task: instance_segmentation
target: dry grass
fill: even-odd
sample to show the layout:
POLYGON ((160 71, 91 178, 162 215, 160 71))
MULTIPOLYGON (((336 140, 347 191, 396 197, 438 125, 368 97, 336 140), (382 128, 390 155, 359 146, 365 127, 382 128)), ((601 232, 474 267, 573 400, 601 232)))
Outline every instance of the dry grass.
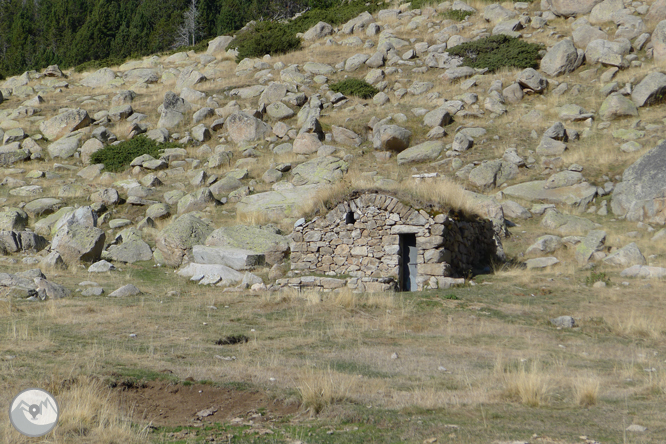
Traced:
MULTIPOLYGON (((79 377, 72 379, 65 379, 65 383, 59 383, 55 377, 45 388, 51 392, 56 398, 61 412, 57 428, 39 441, 46 443, 74 443, 87 442, 99 444, 111 444, 120 442, 129 443, 147 442, 147 429, 142 430, 133 425, 129 417, 123 412, 112 398, 109 389, 99 380, 88 377, 79 377)), ((0 440, 7 444, 36 442, 33 439, 21 435, 3 420, 0 424, 0 440)))
POLYGON ((661 338, 666 330, 666 325, 663 317, 661 313, 655 313, 654 311, 646 312, 642 310, 631 309, 631 311, 623 310, 619 310, 613 315, 607 318, 607 322, 612 330, 617 334, 624 336, 631 336, 656 339, 661 338))
POLYGON ((507 398, 518 401, 530 407, 538 407, 548 403, 553 386, 551 375, 545 372, 540 362, 534 361, 529 364, 523 363, 517 363, 507 366, 503 365, 501 358, 497 358, 496 371, 504 387, 504 394, 507 398))
POLYGON ((353 376, 345 375, 335 372, 330 369, 322 371, 310 368, 303 371, 298 379, 297 386, 296 386, 301 398, 302 407, 314 414, 317 414, 327 407, 334 404, 350 400, 359 383, 358 378, 353 376))
POLYGON ((584 407, 589 407, 597 404, 600 385, 600 382, 598 378, 588 377, 590 378, 577 378, 574 383, 574 394, 577 405, 584 407))
POLYGON ((307 216, 324 213, 346 198, 353 191, 372 191, 385 192, 406 200, 435 205, 436 208, 448 208, 475 215, 479 210, 468 192, 457 183, 446 177, 440 177, 429 179, 419 179, 407 178, 393 185, 381 186, 369 177, 350 173, 341 182, 321 189, 311 201, 305 203, 298 209, 297 214, 307 216))

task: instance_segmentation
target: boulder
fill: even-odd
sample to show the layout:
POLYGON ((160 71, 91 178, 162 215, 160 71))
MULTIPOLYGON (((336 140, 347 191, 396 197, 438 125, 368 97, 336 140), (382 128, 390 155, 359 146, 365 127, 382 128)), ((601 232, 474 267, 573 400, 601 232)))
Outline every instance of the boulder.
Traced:
POLYGON ((105 86, 110 82, 114 80, 116 76, 115 72, 109 68, 103 68, 85 77, 81 82, 82 85, 92 88, 96 88, 100 87, 105 86))
POLYGON ((666 169, 666 142, 663 142, 645 154, 633 164, 624 171, 621 182, 616 185, 612 193, 611 206, 612 212, 619 217, 624 217, 630 221, 642 221, 662 224, 666 223, 666 202, 664 202, 664 189, 666 189, 666 177, 663 173, 666 169))
POLYGON ((254 251, 264 255, 265 261, 269 264, 281 263, 285 253, 289 250, 289 243, 288 239, 280 234, 279 230, 272 226, 261 227, 257 226, 235 225, 220 228, 212 232, 206 240, 206 246, 223 248, 228 249, 234 249, 254 251))
POLYGON ((30 215, 35 216, 47 215, 55 212, 65 204, 62 200, 54 198, 40 198, 27 203, 23 209, 30 215))
POLYGON ((74 264, 80 262, 94 262, 100 259, 102 251, 104 247, 105 237, 104 231, 96 227, 85 226, 75 223, 69 223, 59 228, 52 240, 51 249, 59 253, 67 264, 74 264))
POLYGON ((547 254, 552 253, 562 247, 562 241, 561 237, 552 235, 545 235, 538 238, 526 251, 526 255, 534 255, 547 254))
POLYGON ((320 186, 316 184, 312 185, 296 186, 292 188, 288 188, 245 196, 236 205, 236 209, 238 217, 245 217, 250 218, 258 214, 263 218, 270 221, 283 221, 285 218, 297 216, 300 208, 312 200, 316 195, 320 186))
POLYGON ((574 43, 577 48, 586 49, 590 42, 597 40, 607 40, 608 36, 605 32, 598 27, 585 24, 579 26, 573 30, 572 35, 574 43))
POLYGON ((490 4, 484 8, 483 19, 494 24, 507 20, 514 19, 517 15, 517 13, 505 8, 498 4, 490 4))
POLYGON ((540 93, 546 90, 548 83, 546 79, 537 71, 531 68, 527 68, 519 73, 516 80, 523 88, 528 88, 532 90, 537 93, 540 93))
POLYGON ((621 68, 625 66, 625 60, 623 56, 629 53, 631 45, 626 42, 611 41, 600 39, 590 41, 585 50, 585 59, 588 64, 593 64, 600 63, 606 65, 615 66, 621 68))
POLYGON ((371 57, 366 54, 357 54, 353 56, 348 58, 345 63, 345 68, 344 66, 345 71, 352 72, 357 70, 364 65, 366 61, 371 57))
POLYGON ((42 133, 48 140, 57 140, 73 131, 89 126, 91 124, 91 120, 86 110, 80 109, 69 109, 47 120, 42 121, 39 126, 42 133))
POLYGON ((59 158, 64 159, 72 157, 78 151, 80 143, 84 135, 79 133, 80 134, 75 134, 68 137, 64 137, 48 145, 47 150, 51 158, 59 158))
POLYGON ((207 54, 214 56, 222 55, 226 53, 227 48, 233 39, 233 36, 219 36, 208 42, 208 47, 206 53, 207 54))
POLYGON ((664 96, 666 93, 666 74, 659 72, 652 72, 646 76, 636 85, 631 94, 631 98, 638 108, 658 103, 664 101, 664 96))
POLYGON ((352 131, 346 128, 333 125, 332 128, 332 132, 333 140, 338 143, 342 145, 351 146, 359 146, 363 142, 363 138, 359 135, 352 131))
POLYGON ((649 266, 635 265, 623 270, 620 274, 622 278, 623 277, 636 277, 645 279, 648 278, 662 278, 666 277, 666 268, 649 266))
POLYGON ((498 186, 515 177, 518 173, 518 167, 511 163, 500 160, 495 160, 491 161, 486 161, 472 170, 469 175, 469 181, 479 188, 493 188, 498 186))
POLYGON ((406 129, 395 125, 382 125, 374 128, 372 140, 374 149, 387 151, 400 152, 407 148, 411 140, 412 132, 406 129))
POLYGON ((307 41, 312 41, 320 39, 330 35, 333 33, 333 27, 329 24, 321 21, 306 31, 303 35, 303 39, 307 41))
POLYGON ((193 246, 203 244, 207 236, 213 231, 210 225, 193 215, 189 214, 184 214, 178 218, 164 229, 160 233, 157 238, 156 246, 163 258, 166 265, 173 267, 177 267, 185 261, 191 261, 191 250, 193 246))
POLYGON ((138 295, 142 293, 137 287, 131 284, 127 284, 119 288, 110 294, 109 293, 109 297, 125 297, 138 295))
POLYGON ((565 17, 578 16, 590 13, 596 4, 600 3, 601 0, 550 0, 551 10, 555 15, 565 17))
POLYGON ((663 20, 658 23, 653 32, 651 37, 651 41, 653 49, 653 58, 655 62, 662 62, 666 61, 666 20, 663 20))
POLYGON ((105 260, 101 260, 99 261, 94 263, 89 267, 87 271, 90 273, 101 273, 108 272, 116 270, 115 266, 109 262, 105 260))
POLYGON ((295 112, 285 104, 280 102, 270 103, 266 108, 266 112, 272 119, 277 120, 285 120, 290 118, 294 116, 295 112))
POLYGON ((224 123, 224 129, 229 133, 229 137, 236 143, 250 142, 262 140, 270 134, 271 130, 270 126, 262 121, 250 115, 243 112, 238 112, 229 116, 224 123))
POLYGON ((595 228, 595 224, 589 220, 578 216, 568 215, 560 213, 554 209, 548 209, 541 221, 541 226, 552 230, 563 235, 578 235, 586 233, 595 228))
POLYGON ((243 185, 241 181, 230 175, 228 175, 213 184, 210 189, 216 199, 220 200, 225 197, 230 193, 242 187, 243 185))
POLYGON ((554 174, 547 179, 543 189, 553 189, 575 185, 583 181, 583 177, 580 172, 570 171, 567 170, 554 174))
POLYGON ((635 243, 631 243, 612 253, 603 259, 603 263, 616 266, 629 267, 639 265, 644 265, 647 263, 645 258, 635 243))
POLYGON ((322 63, 310 62, 306 62, 303 66, 304 71, 314 75, 329 75, 334 73, 335 69, 331 66, 327 64, 322 63))
POLYGON ((582 56, 579 57, 578 51, 571 40, 567 39, 564 39, 555 44, 546 54, 540 62, 540 69, 546 74, 553 77, 574 71, 582 62, 582 56))
POLYGON ((214 284, 222 281, 222 285, 231 285, 239 283, 244 279, 244 273, 239 272, 225 265, 219 264, 209 264, 189 263, 178 271, 178 276, 194 278, 199 281, 214 284))
POLYGON ((546 188, 547 180, 526 182, 508 187, 503 190, 504 194, 510 197, 522 199, 530 201, 541 201, 549 203, 570 205, 576 208, 582 212, 593 199, 597 193, 596 187, 586 182, 570 186, 565 186, 557 188, 551 189, 546 188))
POLYGON ((623 9, 624 9, 624 2, 621 0, 604 0, 593 7, 590 13, 589 19, 588 19, 590 23, 596 25, 600 25, 613 20, 613 14, 623 9))
POLYGON ((558 140, 556 140, 546 136, 544 136, 541 140, 540 144, 536 147, 536 153, 542 156, 558 156, 562 155, 567 148, 566 144, 558 140))
POLYGON ((205 187, 184 196, 178 201, 177 210, 179 214, 195 211, 201 211, 207 208, 209 205, 218 203, 210 189, 205 187))
POLYGON ((554 257, 544 257, 541 258, 528 259, 525 263, 527 269, 541 269, 549 267, 557 264, 561 261, 554 257))
POLYGON ((618 93, 613 93, 606 98, 599 109, 599 114, 602 120, 609 121, 622 117, 628 117, 626 116, 637 117, 638 115, 638 111, 636 105, 633 101, 618 93))
POLYGON ((34 279, 35 286, 36 284, 37 297, 39 300, 56 299, 60 299, 68 297, 71 295, 71 292, 65 287, 59 284, 52 282, 40 277, 34 279))
POLYGON ((28 223, 28 214, 24 211, 18 208, 9 208, 5 211, 0 213, 0 230, 7 231, 23 231, 27 227, 28 223))
POLYGON ((265 257, 263 253, 259 253, 251 250, 223 247, 213 247, 201 245, 195 245, 192 250, 194 261, 199 264, 221 264, 229 267, 235 270, 242 270, 251 269, 265 264, 265 257))
POLYGON ((440 141, 429 141, 409 148, 399 153, 397 157, 397 161, 398 165, 410 163, 433 161, 437 159, 444 149, 444 143, 440 141))
POLYGON ((575 257, 579 265, 584 266, 593 254, 603 248, 606 238, 606 232, 601 230, 590 230, 577 246, 575 252, 575 257))
POLYGON ((348 168, 348 163, 336 157, 326 156, 309 160, 299 165, 292 170, 293 177, 291 182, 295 185, 299 186, 303 185, 324 184, 334 183, 340 181, 348 168))
POLYGON ((646 20, 655 22, 657 21, 661 21, 666 19, 666 0, 655 0, 651 5, 645 17, 646 20))
POLYGON ((532 215, 529 211, 519 204, 511 200, 507 200, 502 202, 501 206, 505 216, 510 219, 528 219, 532 217, 532 215))
POLYGON ((135 228, 130 228, 123 231, 117 235, 113 243, 107 249, 107 253, 108 257, 117 262, 132 263, 151 260, 154 255, 150 247, 146 242, 142 240, 140 233, 135 228))

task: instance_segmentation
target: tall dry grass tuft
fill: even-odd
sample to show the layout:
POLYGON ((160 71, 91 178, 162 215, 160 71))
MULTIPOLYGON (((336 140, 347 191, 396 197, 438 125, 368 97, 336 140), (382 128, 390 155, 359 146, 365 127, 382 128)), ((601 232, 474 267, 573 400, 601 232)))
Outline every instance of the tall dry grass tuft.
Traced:
POLYGON ((600 386, 599 378, 589 378, 579 378, 574 381, 574 394, 576 402, 579 406, 588 407, 596 404, 600 386))
POLYGON ((351 399, 351 394, 355 392, 358 386, 358 381, 356 377, 333 372, 330 368, 325 371, 316 370, 311 368, 302 372, 297 385, 297 389, 300 395, 303 408, 310 411, 313 414, 317 414, 330 405, 345 401, 351 399))
POLYGON ((322 188, 310 202, 305 202, 298 208, 296 213, 305 216, 324 213, 341 201, 353 191, 371 191, 386 192, 397 197, 433 205, 443 208, 449 208, 471 214, 477 214, 479 210, 478 203, 473 195, 452 179, 445 177, 440 177, 429 179, 420 179, 408 178, 390 185, 377 183, 366 176, 348 174, 344 180, 334 185, 322 188))
POLYGON ((666 329, 666 325, 662 317, 657 314, 651 313, 639 312, 633 309, 629 312, 623 311, 617 311, 614 315, 609 317, 606 321, 614 333, 624 336, 636 336, 655 339, 660 338, 666 329))
POLYGON ((530 364, 522 363, 517 363, 514 365, 504 365, 500 356, 496 362, 495 371, 503 385, 504 391, 503 393, 507 398, 518 401, 531 407, 537 407, 548 403, 552 386, 551 377, 543 369, 538 361, 534 361, 530 364))
MULTIPOLYGON (((60 416, 57 427, 40 441, 46 443, 79 443, 83 442, 93 444, 132 443, 141 443, 147 441, 147 429, 141 430, 131 424, 130 418, 122 413, 116 401, 112 398, 110 390, 99 380, 85 377, 79 377, 65 384, 52 381, 46 388, 54 395, 57 400, 60 411, 60 416)), ((24 437, 6 423, 7 427, 1 427, 0 439, 6 443, 25 443, 36 442, 31 438, 24 437)))

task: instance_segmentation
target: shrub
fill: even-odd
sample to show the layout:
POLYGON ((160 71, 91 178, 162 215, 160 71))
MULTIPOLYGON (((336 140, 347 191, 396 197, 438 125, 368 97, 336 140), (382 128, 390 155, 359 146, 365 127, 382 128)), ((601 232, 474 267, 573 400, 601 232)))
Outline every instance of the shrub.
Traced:
POLYGON ((504 35, 496 35, 461 44, 452 48, 448 49, 449 54, 463 57, 463 65, 475 68, 487 68, 490 72, 494 72, 503 67, 513 67, 522 69, 529 68, 537 68, 540 58, 539 52, 542 48, 541 45, 525 42, 517 38, 504 35))
POLYGON ((280 54, 300 49, 301 43, 296 34, 304 32, 321 21, 334 25, 346 22, 365 11, 374 12, 380 8, 381 3, 368 3, 364 0, 353 0, 344 5, 337 2, 321 2, 321 6, 310 10, 295 19, 285 22, 260 22, 246 31, 242 32, 230 43, 229 47, 238 49, 237 63, 246 58, 261 57, 267 54, 273 55, 280 54))
POLYGON ((257 24, 251 29, 239 34, 229 46, 238 48, 237 63, 246 58, 261 57, 267 54, 273 55, 282 54, 300 49, 302 43, 289 28, 289 27, 281 23, 262 22, 257 24))
POLYGON ((610 279, 605 272, 596 272, 592 271, 590 275, 591 276, 586 277, 585 282, 587 286, 591 286, 595 283, 598 282, 604 282, 607 286, 611 285, 611 283, 610 279))
POLYGON ((161 150, 168 148, 178 147, 179 145, 175 143, 169 143, 161 144, 142 136, 141 136, 113 145, 109 145, 94 153, 91 157, 91 163, 96 164, 104 164, 105 169, 112 172, 118 172, 127 168, 134 159, 144 154, 148 154, 154 157, 159 156, 161 150))
POLYGON ((365 99, 371 98, 379 92, 377 89, 363 80, 351 78, 331 85, 330 89, 336 92, 342 93, 346 96, 353 96, 365 99))
POLYGON ((475 13, 471 11, 453 10, 448 10, 444 12, 443 11, 442 15, 445 19, 449 19, 457 21, 463 21, 469 16, 473 15, 475 13))

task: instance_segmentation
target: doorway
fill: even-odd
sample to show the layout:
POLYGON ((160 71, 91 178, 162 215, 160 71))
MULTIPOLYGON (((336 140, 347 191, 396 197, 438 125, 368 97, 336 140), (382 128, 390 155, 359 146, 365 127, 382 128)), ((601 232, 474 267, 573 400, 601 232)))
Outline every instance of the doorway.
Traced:
POLYGON ((404 291, 417 291, 417 259, 416 236, 414 233, 399 234, 399 244, 401 257, 400 280, 400 288, 404 291))

